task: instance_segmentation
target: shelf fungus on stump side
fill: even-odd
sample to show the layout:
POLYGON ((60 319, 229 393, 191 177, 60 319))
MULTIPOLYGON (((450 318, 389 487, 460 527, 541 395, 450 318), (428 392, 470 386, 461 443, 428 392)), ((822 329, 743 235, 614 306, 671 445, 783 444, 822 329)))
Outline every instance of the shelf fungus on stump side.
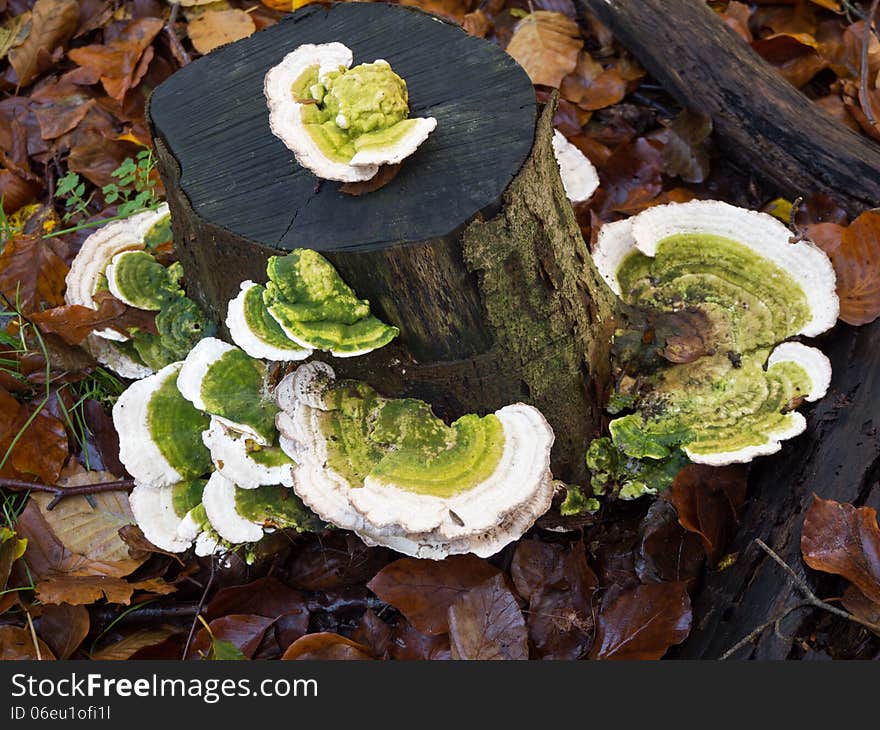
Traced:
POLYGON ((243 489, 255 489, 263 485, 282 485, 289 488, 293 485, 293 460, 277 446, 267 446, 259 445, 245 434, 228 429, 221 420, 212 416, 209 428, 202 433, 203 442, 210 452, 215 469, 243 489))
POLYGON ((259 445, 269 445, 274 442, 276 435, 274 420, 277 407, 268 395, 269 387, 266 381, 266 367, 264 363, 249 356, 240 349, 216 338, 209 337, 201 340, 191 351, 184 361, 177 379, 177 387, 187 400, 200 411, 209 414, 227 428, 250 437, 259 445))
POLYGON ((566 195, 572 203, 584 202, 590 199, 600 183, 598 172, 589 159, 558 130, 554 130, 552 146, 559 169, 566 195))
MULTIPOLYGON (((268 281, 263 297, 267 311, 290 341, 303 348, 324 350, 337 357, 352 357, 368 353, 389 343, 399 332, 398 328, 387 325, 370 313, 369 301, 358 299, 352 289, 344 282, 330 262, 318 253, 309 249, 297 249, 285 256, 270 257, 267 266, 268 281)), ((255 314, 256 325, 249 324, 249 332, 257 334, 264 321, 262 314, 255 314)))
POLYGON ((214 472, 209 479, 203 497, 203 502, 210 524, 222 539, 232 544, 254 543, 262 538, 265 530, 284 529, 294 529, 298 531, 319 529, 323 525, 303 504, 297 496, 284 487, 267 485, 252 489, 243 489, 219 472, 214 472))
POLYGON ((538 410, 522 403, 507 406, 487 416, 467 415, 448 426, 434 415, 427 403, 413 399, 386 399, 365 383, 351 380, 336 381, 332 368, 322 363, 308 363, 286 377, 275 390, 281 410, 276 421, 285 447, 296 461, 294 490, 304 503, 325 520, 341 528, 353 530, 369 544, 385 545, 410 556, 438 559, 454 554, 471 552, 484 557, 492 555, 523 534, 550 507, 553 491, 549 462, 554 432, 538 410))
POLYGON ((170 552, 183 552, 195 543, 197 556, 213 555, 220 547, 218 537, 210 525, 202 502, 206 479, 194 479, 176 484, 153 487, 137 484, 128 497, 137 524, 147 539, 158 548, 170 552))
POLYGON ((201 433, 208 427, 209 419, 182 396, 177 387, 178 375, 182 368, 182 363, 173 363, 154 374, 132 384, 122 393, 112 409, 113 422, 120 441, 120 460, 138 484, 153 488, 171 485, 203 475, 211 466, 210 453, 202 442, 201 433))
POLYGON ((365 181, 375 176, 381 165, 399 163, 414 152, 436 127, 435 118, 409 118, 409 103, 406 83, 382 59, 352 67, 352 51, 339 42, 318 44, 303 44, 288 54, 265 75, 264 90, 268 105, 271 131, 293 152, 298 162, 320 178, 345 182, 365 181))
POLYGON ((670 313, 698 311, 702 322, 704 351, 679 364, 668 364, 636 379, 630 397, 637 412, 618 417, 609 424, 613 442, 628 458, 663 460, 680 448, 694 462, 716 465, 743 462, 780 450, 782 441, 803 432, 806 420, 794 410, 803 400, 814 401, 826 394, 832 372, 827 357, 817 349, 786 340, 795 336, 816 336, 834 325, 838 312, 834 271, 825 253, 808 241, 791 242, 791 232, 773 217, 713 200, 652 207, 632 218, 602 226, 594 255, 598 270, 614 291, 631 307, 670 313))

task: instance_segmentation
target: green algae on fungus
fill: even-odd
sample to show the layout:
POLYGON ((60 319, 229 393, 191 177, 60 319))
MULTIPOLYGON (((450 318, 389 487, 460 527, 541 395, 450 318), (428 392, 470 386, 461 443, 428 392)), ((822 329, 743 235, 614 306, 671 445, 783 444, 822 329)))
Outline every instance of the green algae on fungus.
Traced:
POLYGON ((238 348, 213 337, 203 339, 193 348, 184 361, 177 379, 177 386, 183 396, 199 410, 211 415, 229 429, 249 436, 261 445, 271 444, 276 438, 274 420, 277 407, 269 396, 265 364, 249 356, 238 348))
POLYGON ((276 445, 260 445, 246 435, 229 429, 218 418, 212 418, 209 428, 203 432, 202 437, 205 446, 209 449, 215 469, 243 489, 255 489, 263 485, 279 484, 288 487, 292 486, 294 461, 276 445))
POLYGON ((269 312, 264 301, 265 287, 248 280, 242 283, 240 293, 229 302, 225 321, 232 340, 248 354, 253 357, 276 361, 296 361, 304 359, 311 355, 314 350, 302 346, 290 339, 269 312))
MULTIPOLYGON (((384 346, 399 334, 398 328, 387 325, 371 314, 368 301, 358 299, 350 287, 344 282, 335 269, 322 255, 310 249, 297 249, 285 256, 270 257, 267 267, 268 281, 263 297, 268 312, 289 340, 304 349, 321 349, 339 357, 349 357, 361 355, 384 346)), ((249 331, 257 332, 256 326, 249 331)))
POLYGON ((323 363, 309 363, 284 379, 276 390, 282 410, 277 419, 283 446, 292 445, 296 462, 294 489, 303 502, 323 519, 339 527, 356 531, 368 544, 382 544, 409 555, 439 559, 447 555, 469 552, 488 557, 522 534, 549 508, 553 489, 548 459, 554 435, 541 413, 529 405, 513 404, 486 416, 467 415, 448 425, 436 417, 426 403, 412 399, 387 399, 360 381, 335 381, 331 369, 323 363))
POLYGON ((204 507, 211 526, 222 539, 234 545, 257 542, 263 537, 265 530, 284 529, 294 529, 298 531, 319 530, 324 525, 302 503, 297 496, 284 487, 274 486, 264 486, 254 489, 242 489, 219 472, 214 472, 208 481, 203 498, 204 507))
POLYGON ((167 268, 163 266, 147 251, 122 251, 113 257, 105 272, 107 285, 113 296, 129 306, 148 311, 158 311, 167 303, 178 297, 183 297, 184 293, 179 282, 183 272, 180 264, 176 263, 167 268))
POLYGON ((321 178, 350 182, 372 179, 382 164, 396 164, 413 153, 436 127, 435 118, 409 118, 409 100, 406 82, 392 70, 387 61, 380 60, 351 67, 353 60, 352 52, 339 42, 318 45, 304 44, 285 56, 265 77, 264 90, 270 113, 270 129, 295 155, 298 162, 321 178))
POLYGON ((182 552, 188 549, 205 529, 198 509, 202 502, 202 494, 206 483, 205 479, 194 479, 189 481, 158 487, 150 487, 138 482, 128 497, 137 524, 147 539, 158 548, 170 552, 182 552))
POLYGON ((592 440, 587 451, 586 460, 587 467, 591 474, 591 485, 592 493, 597 496, 613 495, 620 499, 629 500, 645 495, 652 495, 664 491, 670 487, 677 473, 688 463, 688 459, 679 448, 664 447, 662 455, 647 457, 642 451, 638 457, 626 453, 611 438, 603 437, 592 440))
POLYGON ((146 332, 132 332, 132 345, 138 359, 154 370, 158 370, 170 363, 184 359, 196 344, 205 337, 213 336, 216 328, 197 304, 187 297, 178 297, 163 307, 156 317, 155 323, 158 334, 146 332))
POLYGON ((123 392, 112 409, 113 422, 120 440, 120 460, 137 483, 154 488, 170 485, 200 476, 211 468, 210 453, 202 442, 201 434, 208 426, 208 417, 196 409, 178 391, 176 383, 182 363, 173 363, 154 374, 132 384, 123 392))
POLYGON ((665 312, 698 311, 707 324, 709 348, 692 362, 670 365, 637 380, 638 392, 629 393, 636 411, 613 420, 609 426, 613 441, 627 458, 662 461, 681 448, 692 461, 716 465, 746 461, 779 450, 781 441, 801 433, 806 422, 794 409, 802 401, 822 398, 830 380, 830 364, 819 350, 785 340, 797 335, 814 336, 832 327, 838 314, 834 271, 826 255, 809 241, 791 242, 789 229, 770 216, 710 200, 654 207, 632 218, 603 226, 594 255, 600 273, 622 299, 632 307, 665 312))

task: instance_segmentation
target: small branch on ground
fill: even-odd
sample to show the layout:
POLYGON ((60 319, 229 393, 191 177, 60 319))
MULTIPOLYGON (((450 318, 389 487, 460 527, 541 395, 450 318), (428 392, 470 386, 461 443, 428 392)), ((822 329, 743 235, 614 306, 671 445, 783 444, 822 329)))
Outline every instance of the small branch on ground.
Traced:
POLYGON ((86 495, 114 491, 131 491, 135 484, 134 479, 125 479, 108 482, 65 487, 58 485, 51 485, 14 479, 0 478, 0 488, 10 491, 24 492, 29 491, 36 491, 50 493, 54 495, 47 507, 48 511, 54 509, 63 498, 86 495))
POLYGON ((186 660, 203 608, 206 602, 207 597, 215 578, 216 568, 216 559, 213 554, 211 557, 211 569, 209 578, 205 585, 203 592, 195 612, 195 616, 193 620, 183 652, 181 659, 186 660))
POLYGON ((723 660, 729 658, 740 649, 748 644, 773 625, 778 636, 782 636, 780 629, 780 622, 794 611, 801 608, 810 607, 823 610, 834 615, 860 625, 876 633, 880 631, 880 625, 862 619, 829 603, 818 598, 806 582, 773 550, 760 539, 755 538, 755 543, 786 572, 797 589, 802 593, 804 600, 785 609, 778 615, 759 626, 721 655, 719 659, 723 660))
POLYGON ((168 19, 164 25, 164 29, 169 39, 172 51, 181 66, 187 65, 191 60, 187 52, 183 47, 175 31, 174 26, 176 22, 180 6, 180 2, 174 2, 168 19))
POLYGON ((864 21, 865 25, 863 34, 861 54, 861 61, 860 82, 862 101, 867 120, 873 125, 877 124, 869 92, 868 82, 869 68, 869 50, 871 38, 871 30, 874 25, 876 13, 880 4, 880 0, 873 0, 867 17, 864 21))

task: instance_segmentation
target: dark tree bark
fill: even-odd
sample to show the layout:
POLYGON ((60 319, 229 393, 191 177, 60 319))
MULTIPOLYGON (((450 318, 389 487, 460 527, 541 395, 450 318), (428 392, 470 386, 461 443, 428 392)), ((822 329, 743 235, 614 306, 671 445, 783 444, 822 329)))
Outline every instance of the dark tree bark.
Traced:
MULTIPOLYGON (((711 115, 719 141, 746 166, 758 170, 790 196, 824 191, 847 203, 854 213, 880 202, 880 152, 875 144, 837 124, 783 79, 726 26, 702 0, 579 0, 581 6, 594 13, 684 106, 711 115)), ((880 332, 880 321, 859 329, 841 325, 817 343, 830 356, 835 373, 828 395, 806 414, 809 425, 805 434, 785 444, 780 455, 759 460, 752 469, 749 499, 734 543, 729 549, 737 555, 735 563, 723 571, 709 573, 694 600, 694 625, 691 635, 676 655, 689 658, 715 658, 802 598, 781 569, 753 541, 760 537, 801 576, 809 574, 799 555, 801 528, 813 495, 858 504, 880 501, 880 423, 877 406, 880 401, 880 353, 876 345, 880 332)), ((739 658, 783 659, 793 654, 795 637, 816 621, 815 612, 797 611, 782 624, 782 637, 771 627, 735 655, 739 658)), ((809 572, 820 596, 835 595, 838 583, 809 572)))
POLYGON ((376 314, 402 331, 395 343, 365 357, 332 361, 342 374, 363 378, 388 395, 411 395, 428 400, 443 417, 491 411, 511 402, 526 401, 539 407, 555 429, 554 473, 565 480, 583 479, 585 445, 598 431, 602 397, 609 368, 608 355, 615 299, 595 271, 561 183, 551 145, 553 104, 544 109, 536 128, 534 91, 525 73, 495 45, 466 35, 460 28, 407 8, 370 3, 310 7, 278 25, 190 64, 156 90, 149 105, 159 163, 171 210, 177 249, 195 295, 220 322, 242 279, 265 281, 266 258, 296 247, 316 248, 327 256, 360 297, 369 299, 376 314), (437 130, 385 188, 357 197, 343 194, 336 183, 320 182, 293 162, 291 153, 270 134, 261 81, 267 69, 300 43, 339 40, 353 49, 356 63, 383 57, 408 81, 413 115, 438 117, 437 130))
POLYGON ((774 183, 780 191, 792 197, 815 191, 831 193, 855 212, 880 202, 880 150, 875 143, 843 126, 797 90, 732 31, 703 0, 577 0, 580 7, 591 12, 610 28, 615 37, 638 57, 639 61, 683 106, 710 116, 726 152, 774 183))

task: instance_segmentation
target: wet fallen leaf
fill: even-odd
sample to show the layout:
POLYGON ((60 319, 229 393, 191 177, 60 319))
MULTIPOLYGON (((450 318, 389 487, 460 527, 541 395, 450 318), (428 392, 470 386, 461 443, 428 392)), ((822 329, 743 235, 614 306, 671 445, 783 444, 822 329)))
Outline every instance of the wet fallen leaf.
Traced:
POLYGON ((671 646, 681 643, 689 635, 692 619, 691 604, 684 582, 665 582, 640 585, 625 591, 606 594, 599 612, 597 634, 591 652, 591 659, 660 659, 671 646))
POLYGON ((106 645, 91 654, 91 659, 98 661, 119 661, 131 658, 153 658, 149 656, 138 656, 142 653, 146 654, 151 649, 162 644, 170 638, 174 642, 176 650, 172 657, 162 657, 179 659, 186 640, 185 636, 179 638, 172 627, 160 627, 158 628, 144 628, 126 636, 120 640, 106 645))
POLYGON ((619 69, 613 66, 606 69, 583 50, 579 56, 578 62, 574 72, 566 76, 561 85, 560 90, 562 97, 586 110, 597 110, 617 103, 623 99, 626 93, 626 83, 619 69))
POLYGON ((32 9, 30 32, 24 41, 9 52, 9 61, 16 74, 19 86, 26 87, 40 74, 52 65, 51 54, 58 46, 63 44, 72 37, 77 27, 79 15, 79 3, 75 0, 37 0, 32 9))
POLYGON ((813 569, 842 576, 851 582, 871 601, 880 604, 880 530, 875 509, 868 507, 857 508, 849 504, 822 499, 814 495, 813 501, 806 515, 801 540, 801 549, 805 563, 813 569))
POLYGON ((453 658, 473 660, 528 660, 528 634, 524 618, 514 595, 507 586, 504 575, 496 575, 485 582, 463 593, 450 605, 448 616, 450 640, 453 658))
POLYGON ((272 624, 274 620, 263 616, 240 614, 231 614, 213 620, 209 622, 210 632, 204 628, 199 632, 189 648, 188 658, 195 658, 208 655, 217 642, 228 642, 233 645, 247 658, 252 658, 264 636, 267 630, 272 624))
POLYGON ((366 585, 382 600, 398 609, 420 631, 431 634, 447 633, 448 629, 448 608, 465 592, 499 573, 496 567, 470 554, 450 557, 441 561, 421 560, 413 558, 399 559, 384 568, 366 585))
POLYGON ((51 660, 55 658, 50 648, 42 641, 37 639, 39 650, 35 645, 33 637, 29 629, 12 626, 0 626, 0 661, 15 660, 33 660, 39 658, 43 660, 51 660))
POLYGON ((690 464, 677 474, 669 493, 670 500, 677 510, 679 522, 685 529, 698 535, 702 541, 708 559, 712 565, 720 558, 737 525, 739 510, 744 501, 747 487, 747 468, 739 465, 718 467, 690 464))
POLYGON ((679 523, 676 509, 667 500, 657 500, 650 508, 641 526, 642 535, 637 558, 636 569, 640 579, 645 583, 658 582, 674 582, 683 581, 689 584, 700 575, 705 561, 703 545, 699 536, 684 529, 679 523))
POLYGON ((387 659, 389 654, 389 646, 392 636, 392 630, 390 626, 379 618, 372 609, 368 609, 364 613, 358 626, 351 635, 353 640, 369 648, 372 655, 378 658, 387 659))
MULTIPOLYGON (((880 625, 880 603, 876 603, 865 597, 865 595, 854 586, 850 584, 845 591, 841 599, 841 603, 849 612, 862 619, 876 625, 880 625)), ((880 636, 880 632, 876 631, 874 633, 880 636)))
POLYGON ((289 646, 282 657, 283 660, 372 660, 373 658, 368 647, 334 633, 326 632, 321 632, 305 635, 289 646))
POLYGON ((444 634, 431 635, 420 632, 407 619, 401 619, 393 630, 389 650, 390 657, 395 660, 451 660, 451 649, 448 635, 444 634))
POLYGON ((575 70, 583 43, 577 23, 558 12, 536 11, 520 21, 506 50, 525 70, 534 84, 559 87, 564 77, 575 70))
POLYGON ((778 34, 754 41, 751 46, 780 73, 790 83, 797 88, 804 86, 820 71, 828 66, 828 61, 818 53, 818 45, 812 35, 802 34, 778 34))
POLYGON ((148 332, 155 329, 155 313, 146 312, 128 306, 111 296, 96 297, 98 308, 94 309, 79 305, 63 305, 32 314, 29 318, 45 333, 57 334, 69 345, 80 345, 92 331, 109 328, 124 331, 129 328, 136 328, 148 332))
POLYGON ((710 163, 707 145, 707 140, 712 130, 712 123, 710 117, 684 109, 661 131, 651 136, 663 143, 662 157, 664 174, 675 176, 688 183, 702 183, 709 174, 710 163))
POLYGON ((601 219, 606 220, 611 212, 633 214, 645 208, 658 196, 662 189, 663 156, 662 152, 663 146, 660 142, 640 137, 630 142, 626 142, 615 149, 600 169, 600 178, 602 183, 595 199, 594 208, 597 204, 601 219))
POLYGON ((389 562, 390 551, 383 548, 369 548, 361 541, 349 533, 332 533, 316 541, 310 542, 297 551, 289 567, 289 583, 300 590, 325 591, 367 581, 389 562))
POLYGON ((60 659, 68 659, 75 653, 90 631, 90 617, 87 609, 82 606, 73 606, 66 604, 46 605, 36 623, 38 635, 50 646, 55 656, 60 659))
POLYGON ((187 29, 187 33, 197 51, 202 54, 206 54, 218 47, 252 35, 256 29, 254 22, 248 13, 240 9, 231 9, 227 10, 208 10, 189 22, 187 29))

